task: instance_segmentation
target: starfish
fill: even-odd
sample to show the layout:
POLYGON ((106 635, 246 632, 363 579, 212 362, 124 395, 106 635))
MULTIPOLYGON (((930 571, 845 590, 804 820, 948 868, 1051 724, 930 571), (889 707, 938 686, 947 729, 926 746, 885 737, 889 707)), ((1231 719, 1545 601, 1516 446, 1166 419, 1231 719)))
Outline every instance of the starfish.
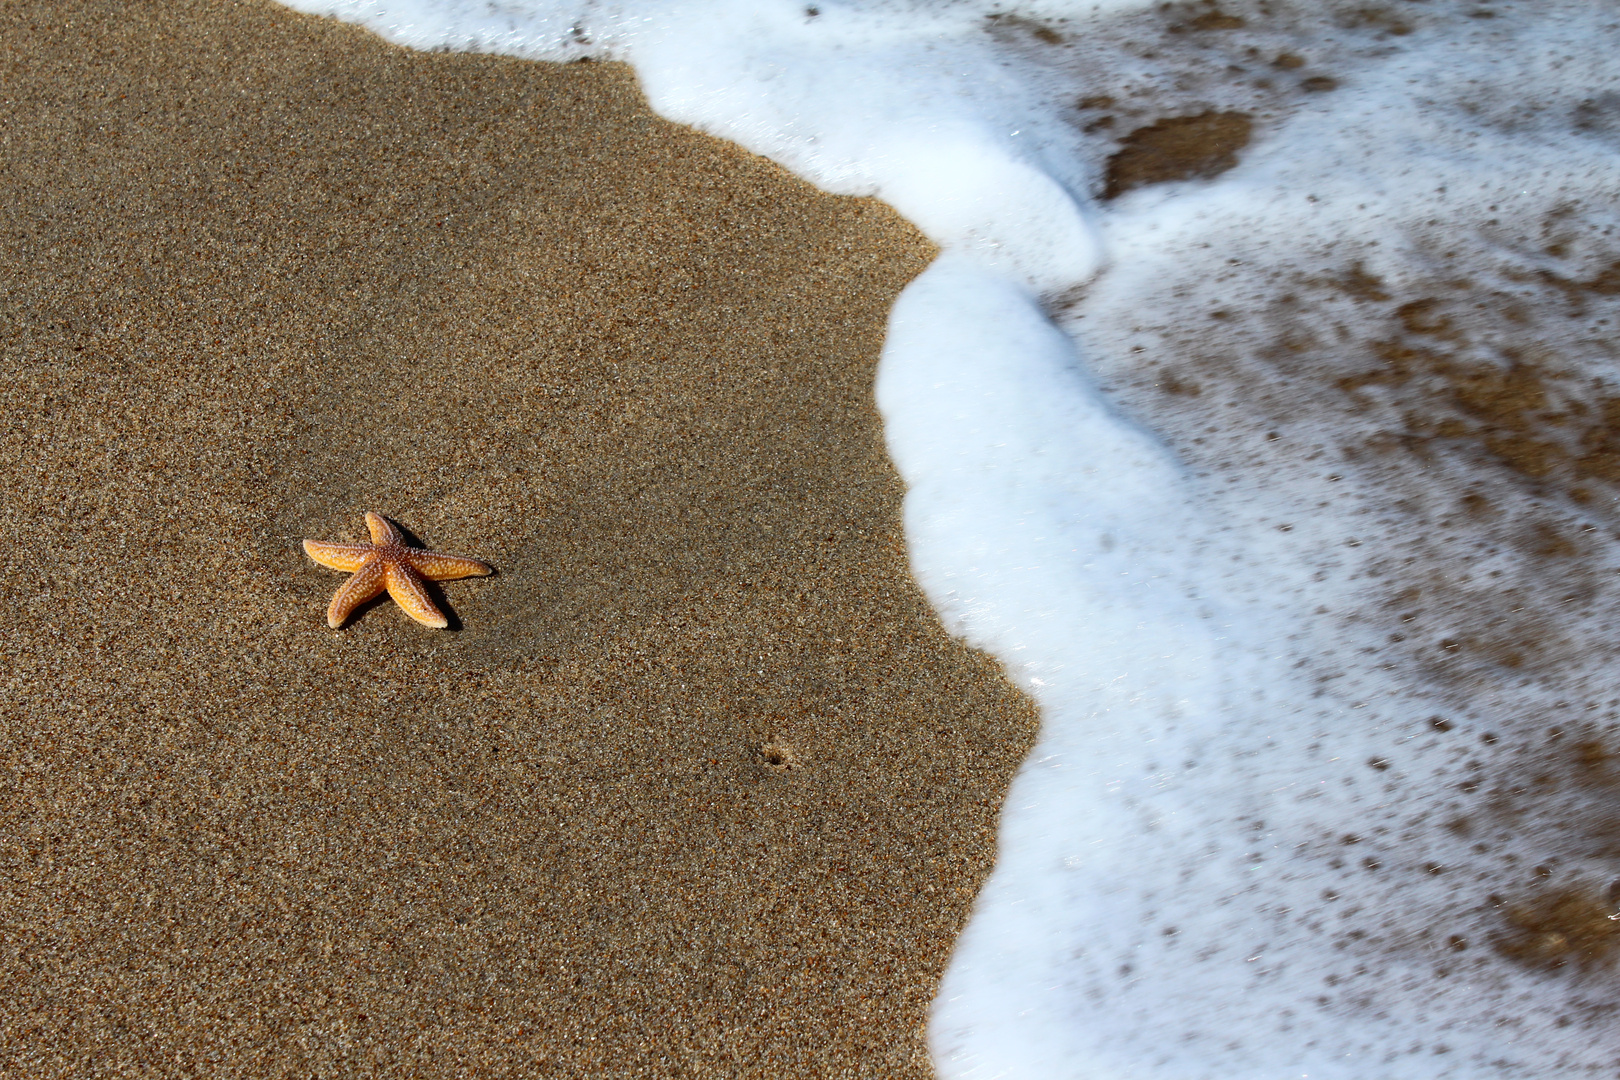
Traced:
POLYGON ((383 516, 368 511, 365 516, 372 540, 370 544, 339 544, 303 540, 305 552, 320 565, 354 574, 334 595, 327 613, 329 627, 338 628, 359 605, 386 591, 415 620, 434 629, 448 626, 446 618, 431 601, 423 580, 440 581, 492 574, 492 568, 481 561, 436 553, 406 546, 399 530, 383 516))

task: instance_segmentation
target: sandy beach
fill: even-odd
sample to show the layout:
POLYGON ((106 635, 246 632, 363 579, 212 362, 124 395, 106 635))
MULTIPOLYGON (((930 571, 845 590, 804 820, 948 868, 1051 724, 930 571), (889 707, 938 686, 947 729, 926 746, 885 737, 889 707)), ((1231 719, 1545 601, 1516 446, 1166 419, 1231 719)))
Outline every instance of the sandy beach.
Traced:
POLYGON ((902 487, 885 455, 870 386, 892 297, 933 257, 930 245, 881 203, 822 195, 768 162, 653 117, 626 67, 404 52, 352 27, 254 3, 13 3, 0 10, 0 366, 4 371, 0 715, 0 1076, 927 1076, 922 1027, 953 942, 991 865, 1001 795, 1035 735, 1035 713, 989 660, 948 639, 909 576, 899 515, 902 487), (363 540, 365 510, 386 514, 425 546, 490 562, 495 576, 444 584, 450 630, 418 626, 385 597, 333 632, 323 614, 344 576, 313 564, 300 542, 363 540))

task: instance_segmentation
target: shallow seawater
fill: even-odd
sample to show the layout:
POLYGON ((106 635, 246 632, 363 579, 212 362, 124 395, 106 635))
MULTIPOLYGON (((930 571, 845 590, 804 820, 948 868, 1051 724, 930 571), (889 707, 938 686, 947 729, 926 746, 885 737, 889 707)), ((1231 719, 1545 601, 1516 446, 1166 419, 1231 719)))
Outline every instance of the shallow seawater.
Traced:
POLYGON ((1620 558, 1620 380, 1613 329, 1620 316, 1620 21, 1591 4, 1480 2, 987 3, 506 5, 499 12, 421 0, 391 5, 298 4, 355 18, 399 41, 562 59, 607 54, 633 62, 655 109, 771 157, 827 189, 885 197, 946 249, 896 306, 878 383, 891 451, 907 483, 911 565, 948 627, 997 656, 1042 707, 1045 731, 1003 810, 1001 859, 935 1004, 934 1061, 943 1076, 1498 1077, 1611 1074, 1620 1064, 1614 1025, 1620 952, 1620 680, 1612 675, 1620 558))

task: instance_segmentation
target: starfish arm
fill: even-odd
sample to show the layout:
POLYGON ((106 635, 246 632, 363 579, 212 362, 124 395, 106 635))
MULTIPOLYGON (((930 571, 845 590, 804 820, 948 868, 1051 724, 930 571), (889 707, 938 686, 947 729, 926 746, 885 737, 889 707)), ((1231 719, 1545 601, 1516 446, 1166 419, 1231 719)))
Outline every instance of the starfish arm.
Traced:
POLYGON ((386 586, 391 596, 400 607, 415 620, 430 627, 445 629, 448 624, 447 620, 434 604, 428 594, 421 579, 409 565, 399 562, 389 562, 386 569, 386 586))
POLYGON ((397 545, 403 542, 402 534, 398 531, 392 523, 380 515, 368 511, 364 516, 374 544, 381 545, 397 545))
POLYGON ((334 569, 351 573, 357 572, 366 562, 372 551, 372 547, 368 545, 335 544, 304 540, 303 545, 306 554, 319 564, 334 569))
POLYGON ((386 585, 385 564, 379 559, 374 559, 358 568, 354 574, 335 594, 328 609, 328 625, 334 629, 342 625, 355 608, 381 593, 386 585))
POLYGON ((475 576, 484 576, 493 573, 492 568, 481 561, 424 551, 412 550, 407 557, 412 567, 425 578, 432 581, 443 581, 475 576))

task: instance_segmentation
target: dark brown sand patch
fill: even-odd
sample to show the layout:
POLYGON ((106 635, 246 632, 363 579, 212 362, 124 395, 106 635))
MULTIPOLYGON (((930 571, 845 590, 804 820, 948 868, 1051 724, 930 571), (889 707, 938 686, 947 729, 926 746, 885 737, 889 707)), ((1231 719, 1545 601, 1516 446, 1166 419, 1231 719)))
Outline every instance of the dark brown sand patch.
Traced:
POLYGON ((1236 166, 1238 153, 1248 144, 1253 128, 1252 118, 1242 113, 1207 111, 1194 115, 1166 118, 1133 130, 1121 140, 1121 147, 1108 161, 1103 199, 1112 199, 1138 187, 1181 180, 1212 178, 1236 166))

